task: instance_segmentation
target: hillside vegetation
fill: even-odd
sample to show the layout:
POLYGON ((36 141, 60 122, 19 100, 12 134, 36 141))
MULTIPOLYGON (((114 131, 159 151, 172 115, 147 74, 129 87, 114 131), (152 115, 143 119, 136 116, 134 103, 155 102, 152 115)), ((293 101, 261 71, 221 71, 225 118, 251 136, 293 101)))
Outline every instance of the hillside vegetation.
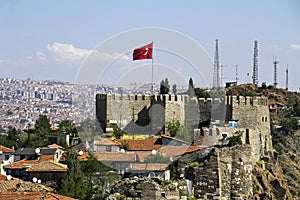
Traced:
POLYGON ((300 143, 299 130, 300 108, 300 95, 295 92, 290 92, 285 89, 277 88, 277 89, 272 86, 267 87, 264 83, 262 86, 258 87, 252 84, 246 84, 235 86, 226 89, 226 95, 245 96, 266 96, 272 103, 276 102, 277 105, 275 110, 270 113, 271 118, 272 138, 273 146, 275 151, 274 156, 268 156, 263 159, 254 166, 254 173, 253 175, 254 187, 257 199, 298 199, 300 196, 300 143))

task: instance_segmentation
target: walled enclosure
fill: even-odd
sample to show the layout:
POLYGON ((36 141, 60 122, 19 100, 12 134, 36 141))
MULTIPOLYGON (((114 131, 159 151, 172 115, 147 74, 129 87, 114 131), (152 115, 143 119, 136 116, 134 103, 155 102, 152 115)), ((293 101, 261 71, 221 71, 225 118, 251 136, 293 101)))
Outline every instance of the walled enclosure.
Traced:
POLYGON ((223 98, 203 99, 191 98, 187 95, 130 95, 108 94, 96 94, 96 114, 101 126, 104 131, 113 123, 118 125, 122 129, 128 131, 129 134, 138 134, 145 133, 153 135, 163 132, 167 133, 166 126, 169 121, 178 120, 182 124, 186 123, 194 129, 201 128, 201 133, 194 134, 194 144, 208 146, 217 144, 218 140, 222 138, 222 133, 226 132, 230 138, 236 131, 243 131, 242 140, 244 144, 250 144, 252 151, 253 162, 258 161, 265 151, 272 150, 269 110, 267 104, 267 97, 246 97, 226 96, 223 98), (219 124, 215 125, 210 124, 209 129, 203 128, 201 124, 208 121, 213 122, 218 120, 219 124), (223 125, 228 121, 237 121, 237 128, 230 128, 223 125), (147 125, 151 120, 151 125, 147 125))

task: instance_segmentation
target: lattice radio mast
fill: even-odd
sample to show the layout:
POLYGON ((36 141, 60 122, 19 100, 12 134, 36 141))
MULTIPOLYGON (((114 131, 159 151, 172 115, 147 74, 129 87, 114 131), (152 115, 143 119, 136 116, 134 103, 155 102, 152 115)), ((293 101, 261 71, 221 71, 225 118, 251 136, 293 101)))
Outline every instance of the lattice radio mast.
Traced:
POLYGON ((274 86, 276 89, 278 84, 277 79, 277 66, 279 62, 279 61, 276 60, 276 57, 273 62, 274 66, 274 86))
POLYGON ((253 84, 259 85, 258 84, 258 42, 256 39, 254 42, 254 50, 253 65, 253 77, 252 75, 253 80, 253 84))
POLYGON ((286 90, 288 90, 288 66, 287 64, 286 73, 286 90))
POLYGON ((216 41, 215 51, 214 64, 213 84, 213 88, 219 88, 220 86, 220 76, 219 72, 220 72, 219 60, 218 45, 218 39, 214 40, 216 41))

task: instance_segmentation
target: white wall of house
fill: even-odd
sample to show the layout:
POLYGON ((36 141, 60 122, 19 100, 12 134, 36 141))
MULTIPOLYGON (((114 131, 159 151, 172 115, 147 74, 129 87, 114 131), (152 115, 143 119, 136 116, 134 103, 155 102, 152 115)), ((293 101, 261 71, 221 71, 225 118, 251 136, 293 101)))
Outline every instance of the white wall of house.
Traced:
POLYGON ((4 166, 13 162, 14 162, 14 155, 11 154, 13 153, 5 153, 1 151, 0 152, 0 159, 4 160, 3 161, 3 163, 1 163, 1 168, 0 166, 1 174, 6 175, 6 173, 4 169, 4 166))
POLYGON ((120 150, 119 146, 115 146, 111 145, 107 146, 109 145, 97 145, 96 147, 96 151, 103 152, 115 152, 120 151, 120 150))

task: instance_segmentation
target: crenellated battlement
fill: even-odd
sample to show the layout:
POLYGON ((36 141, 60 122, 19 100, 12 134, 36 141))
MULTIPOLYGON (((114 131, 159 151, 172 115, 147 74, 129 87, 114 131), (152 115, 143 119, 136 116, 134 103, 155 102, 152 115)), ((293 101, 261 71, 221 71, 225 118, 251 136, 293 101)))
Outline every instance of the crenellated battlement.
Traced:
POLYGON ((145 95, 139 94, 135 95, 109 94, 97 94, 96 97, 97 100, 107 100, 112 101, 116 100, 120 101, 122 100, 134 102, 135 101, 149 101, 153 100, 155 102, 190 102, 198 103, 201 108, 202 105, 217 104, 223 104, 223 105, 235 107, 240 106, 267 106, 267 101, 268 101, 267 97, 255 96, 256 97, 245 96, 247 97, 241 96, 227 96, 220 98, 198 98, 200 99, 194 98, 196 97, 191 98, 187 95, 177 95, 165 94, 145 95))
POLYGON ((217 128, 203 128, 201 129, 194 129, 194 145, 208 146, 215 145, 216 145, 219 139, 222 138, 222 134, 221 129, 217 128))
POLYGON ((250 106, 248 105, 255 106, 267 106, 268 99, 266 98, 268 97, 254 96, 256 97, 245 96, 247 97, 241 96, 226 96, 226 99, 225 103, 226 105, 235 106, 244 106, 242 105, 250 106))

